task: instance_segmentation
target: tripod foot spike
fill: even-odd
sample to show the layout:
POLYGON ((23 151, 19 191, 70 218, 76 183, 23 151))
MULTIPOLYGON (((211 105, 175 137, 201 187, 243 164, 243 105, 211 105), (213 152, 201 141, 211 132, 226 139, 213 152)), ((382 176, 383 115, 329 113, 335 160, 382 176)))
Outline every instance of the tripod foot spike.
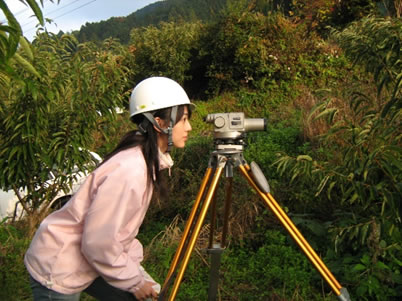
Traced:
POLYGON ((340 291, 340 295, 338 297, 339 300, 344 301, 351 301, 349 294, 346 288, 341 288, 340 291))

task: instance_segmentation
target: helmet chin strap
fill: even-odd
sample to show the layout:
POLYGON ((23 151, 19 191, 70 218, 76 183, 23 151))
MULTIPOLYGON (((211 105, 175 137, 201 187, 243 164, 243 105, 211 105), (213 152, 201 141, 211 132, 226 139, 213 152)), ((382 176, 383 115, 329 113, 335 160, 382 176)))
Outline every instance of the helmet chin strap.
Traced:
POLYGON ((167 129, 162 129, 156 121, 154 117, 151 113, 147 112, 144 112, 143 115, 159 130, 164 134, 168 135, 168 143, 167 152, 170 152, 173 146, 172 134, 173 128, 176 122, 178 107, 179 106, 176 106, 172 107, 170 119, 170 123, 167 129))

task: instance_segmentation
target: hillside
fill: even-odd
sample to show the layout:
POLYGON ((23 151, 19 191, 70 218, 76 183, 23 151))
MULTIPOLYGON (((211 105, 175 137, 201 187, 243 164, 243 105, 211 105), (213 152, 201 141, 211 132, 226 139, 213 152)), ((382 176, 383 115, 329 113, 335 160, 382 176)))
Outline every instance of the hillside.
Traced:
POLYGON ((80 42, 93 41, 101 41, 107 38, 111 37, 119 39, 121 43, 125 44, 128 42, 131 29, 151 25, 156 25, 161 22, 174 21, 191 21, 200 20, 206 22, 216 19, 220 12, 226 5, 227 0, 167 0, 153 3, 124 17, 113 17, 107 20, 99 22, 87 23, 82 26, 80 30, 74 33, 80 42))
MULTIPOLYGON (((331 2, 321 6, 321 10, 317 15, 316 11, 319 5, 313 4, 307 4, 302 1, 280 0, 273 0, 269 1, 263 0, 166 0, 155 2, 127 15, 124 17, 114 17, 99 22, 87 23, 81 27, 81 29, 73 32, 79 42, 85 42, 90 41, 99 42, 111 37, 117 39, 123 44, 128 44, 131 30, 135 28, 146 27, 150 25, 156 26, 162 22, 189 22, 200 21, 204 23, 216 22, 226 10, 240 9, 247 6, 250 11, 259 12, 265 14, 274 11, 281 11, 284 15, 292 14, 296 10, 300 10, 304 12, 299 17, 313 24, 319 24, 323 21, 322 18, 328 15, 328 8, 332 6, 331 2)), ((364 0, 351 5, 346 2, 339 2, 328 23, 336 27, 342 27, 354 20, 359 19, 377 7, 377 11, 381 11, 382 15, 395 15, 396 11, 391 2, 386 5, 382 2, 378 2, 373 6, 374 1, 364 0)))

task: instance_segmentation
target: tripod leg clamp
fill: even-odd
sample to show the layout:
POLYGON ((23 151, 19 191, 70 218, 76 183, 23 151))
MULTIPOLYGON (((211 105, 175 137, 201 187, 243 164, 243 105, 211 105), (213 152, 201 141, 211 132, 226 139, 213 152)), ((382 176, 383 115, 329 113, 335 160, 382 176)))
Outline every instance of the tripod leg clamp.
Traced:
POLYGON ((267 180, 263 173, 259 167, 258 164, 253 161, 254 162, 251 162, 250 166, 252 174, 251 176, 256 183, 258 187, 262 192, 266 193, 270 193, 270 188, 267 180))
POLYGON ((338 297, 339 300, 344 301, 351 301, 349 294, 346 288, 345 289, 344 287, 340 289, 340 295, 338 297))

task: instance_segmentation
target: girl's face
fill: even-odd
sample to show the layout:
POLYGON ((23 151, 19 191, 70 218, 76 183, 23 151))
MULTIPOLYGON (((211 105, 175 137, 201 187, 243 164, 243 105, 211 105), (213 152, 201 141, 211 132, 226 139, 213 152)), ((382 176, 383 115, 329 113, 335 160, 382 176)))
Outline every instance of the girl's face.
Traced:
POLYGON ((185 106, 183 115, 173 128, 172 135, 172 140, 175 147, 179 148, 183 148, 185 145, 188 138, 188 135, 192 128, 189 121, 189 115, 187 106, 185 106))
MULTIPOLYGON (((174 125, 172 132, 172 139, 173 145, 177 148, 183 148, 185 145, 188 138, 188 134, 192 129, 189 120, 189 114, 187 106, 184 106, 184 110, 183 115, 179 121, 174 125)), ((168 136, 164 134, 158 134, 158 146, 162 152, 166 152, 168 145, 168 136)), ((159 123, 162 128, 165 128, 164 123, 157 117, 154 119, 159 123)))

